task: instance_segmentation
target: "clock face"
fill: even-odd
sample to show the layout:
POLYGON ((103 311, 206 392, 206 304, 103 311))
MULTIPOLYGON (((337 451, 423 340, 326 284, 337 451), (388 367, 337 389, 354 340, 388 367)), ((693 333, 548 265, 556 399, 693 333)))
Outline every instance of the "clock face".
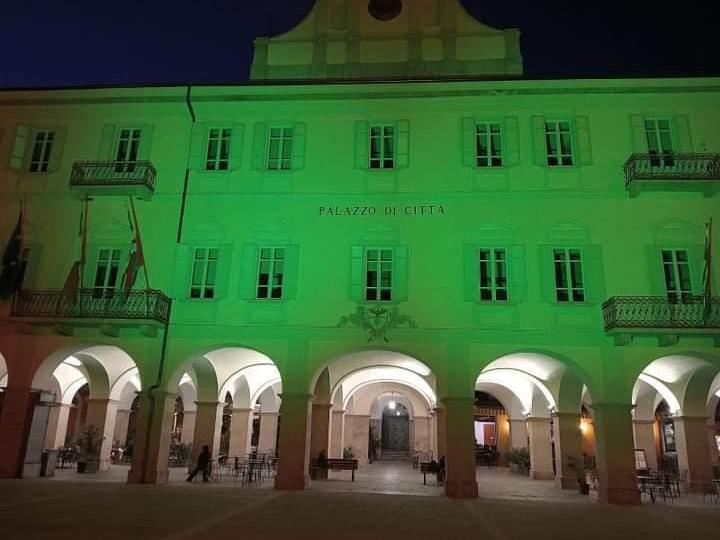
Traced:
POLYGON ((403 7, 402 0, 371 0, 368 5, 368 11, 371 16, 377 20, 382 21, 389 21, 400 15, 403 7))

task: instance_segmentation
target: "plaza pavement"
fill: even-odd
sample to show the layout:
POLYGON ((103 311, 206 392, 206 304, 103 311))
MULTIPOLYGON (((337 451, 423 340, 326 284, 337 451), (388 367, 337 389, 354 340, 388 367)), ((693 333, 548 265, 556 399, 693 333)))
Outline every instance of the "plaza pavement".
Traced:
POLYGON ((117 468, 110 474, 82 477, 65 471, 53 479, 0 481, 0 540, 94 540, 164 540, 206 538, 349 540, 416 539, 451 540, 470 538, 494 540, 633 539, 713 540, 720 537, 720 506, 687 496, 674 504, 646 504, 641 507, 619 507, 601 504, 570 491, 555 490, 551 482, 531 481, 503 470, 478 469, 481 499, 461 502, 444 498, 436 485, 422 486, 422 476, 407 465, 374 467, 361 473, 353 484, 339 472, 326 482, 314 482, 306 492, 280 492, 270 489, 271 481, 256 487, 240 487, 232 482, 184 483, 178 471, 167 486, 128 486, 119 481, 125 471, 117 468), (383 486, 393 494, 383 493, 383 486))

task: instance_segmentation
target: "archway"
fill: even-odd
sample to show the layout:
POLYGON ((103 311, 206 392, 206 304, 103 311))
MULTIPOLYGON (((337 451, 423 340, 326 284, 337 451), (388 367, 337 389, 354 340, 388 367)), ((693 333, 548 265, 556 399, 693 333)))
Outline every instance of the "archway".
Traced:
POLYGON ((652 360, 638 376, 632 391, 634 436, 636 452, 643 456, 648 469, 653 470, 658 469, 687 479, 691 490, 702 492, 712 479, 712 466, 717 457, 716 445, 713 445, 714 431, 714 415, 713 404, 717 404, 715 390, 720 370, 715 363, 695 355, 672 355, 652 360))
POLYGON ((8 374, 7 365, 5 359, 0 352, 0 413, 2 410, 4 395, 4 389, 7 388, 8 382, 8 374))

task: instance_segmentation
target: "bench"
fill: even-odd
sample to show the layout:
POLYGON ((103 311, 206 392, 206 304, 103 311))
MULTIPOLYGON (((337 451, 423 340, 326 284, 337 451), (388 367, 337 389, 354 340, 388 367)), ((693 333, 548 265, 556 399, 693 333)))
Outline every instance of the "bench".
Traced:
POLYGON ((437 474, 438 468, 436 463, 426 462, 421 462, 420 465, 420 471, 423 475, 423 485, 427 485, 426 482, 426 476, 428 473, 433 474, 437 474))
POLYGON ((328 458, 327 461, 327 470, 348 470, 352 471, 352 480, 354 483, 354 478, 355 472, 358 468, 358 459, 350 459, 328 458))

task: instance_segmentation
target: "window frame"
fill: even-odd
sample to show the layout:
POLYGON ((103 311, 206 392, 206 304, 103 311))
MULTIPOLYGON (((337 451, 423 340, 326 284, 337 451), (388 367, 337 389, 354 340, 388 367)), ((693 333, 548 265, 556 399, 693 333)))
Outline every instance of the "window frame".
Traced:
POLYGON ((551 250, 553 269, 554 303, 563 305, 574 304, 584 305, 589 304, 587 290, 587 283, 585 273, 585 258, 584 250, 579 247, 559 247, 553 246, 551 250), (576 286, 573 280, 574 276, 572 266, 573 261, 571 255, 571 251, 577 251, 579 255, 580 282, 580 286, 576 286), (558 282, 557 265, 558 262, 563 263, 563 271, 566 282, 566 287, 561 287, 558 282), (558 260, 556 254, 557 251, 562 251, 565 255, 564 259, 558 260), (575 300, 575 291, 580 291, 582 294, 582 300, 575 300), (567 291, 567 300, 560 299, 560 291, 567 291))
POLYGON ((205 172, 226 172, 230 170, 231 149, 233 134, 233 129, 229 126, 212 126, 207 128, 207 135, 205 139, 205 145, 203 159, 203 166, 202 170, 205 172), (211 145, 213 140, 217 141, 216 155, 213 159, 210 155, 211 145), (213 137, 213 131, 218 131, 218 137, 213 137), (222 151, 225 147, 226 153, 223 159, 222 151), (209 166, 213 163, 213 167, 209 166))
POLYGON ((503 121, 484 120, 482 121, 475 121, 474 141, 475 157, 475 168, 485 170, 499 169, 505 167, 504 152, 504 136, 503 121), (484 135, 487 151, 486 155, 482 156, 480 150, 481 138, 483 135, 480 131, 480 127, 485 127, 487 131, 484 135), (498 144, 499 148, 497 154, 494 153, 493 136, 492 128, 497 127, 498 144), (498 160, 498 164, 493 164, 494 160, 498 160), (480 163, 484 160, 484 164, 480 163))
POLYGON ((673 131, 673 122, 670 117, 654 116, 652 117, 643 117, 643 130, 648 153, 650 156, 651 167, 671 167, 675 164, 676 143, 673 131), (663 131, 666 131, 669 139, 669 150, 665 150, 662 137, 663 131), (655 141, 657 148, 654 153, 651 148, 651 133, 655 141), (660 122, 667 122, 667 130, 660 129, 660 122), (648 129, 648 123, 654 123, 654 128, 648 129))
POLYGON ((265 170, 275 172, 287 172, 293 170, 293 155, 295 143, 295 126, 288 124, 272 125, 267 127, 265 170), (273 140, 279 140, 277 157, 273 157, 273 140), (273 130, 281 130, 280 137, 273 137, 273 130), (286 148, 289 142, 289 151, 286 158, 284 157, 286 148), (278 162, 273 166, 273 161, 278 162), (285 134, 289 131, 289 137, 285 134), (287 163, 287 167, 282 166, 287 163))
POLYGON ((288 258, 288 246, 274 245, 276 246, 262 246, 258 248, 257 262, 254 287, 255 293, 255 300, 260 301, 280 301, 284 300, 286 286, 286 282, 288 258), (269 264, 269 268, 267 273, 268 279, 266 284, 261 284, 262 265, 266 260, 269 264), (282 264, 280 275, 280 281, 279 285, 274 285, 274 279, 276 275, 276 266, 278 263, 282 264), (269 250, 272 252, 269 259, 263 259, 263 250, 269 250), (276 297, 272 295, 275 289, 280 289, 280 295, 276 297), (266 289, 266 296, 260 296, 260 289, 266 289), (277 252, 282 249, 282 258, 277 258, 277 252))
POLYGON ((660 254, 661 268, 665 291, 665 296, 668 301, 673 304, 682 304, 692 302, 695 290, 694 288, 693 269, 691 261, 691 250, 681 247, 661 247, 660 254), (681 263, 685 265, 687 269, 687 277, 689 284, 689 289, 685 290, 682 287, 682 282, 680 268, 681 263), (670 266, 676 285, 674 292, 669 289, 668 277, 666 273, 666 268, 670 266), (678 261, 677 254, 680 252, 684 253, 686 257, 685 262, 678 261), (664 253, 671 253, 671 259, 670 263, 666 263, 664 253), (675 298, 671 297, 675 294, 675 298))
POLYGON ((396 259, 394 247, 386 246, 369 246, 364 248, 363 253, 363 298, 365 302, 390 303, 394 301, 394 288, 396 277, 395 273, 396 259), (382 286, 383 261, 382 256, 383 251, 390 252, 390 258, 389 262, 390 268, 390 282, 389 286, 382 286), (375 272, 377 273, 375 286, 370 286, 368 283, 371 262, 373 262, 379 265, 375 272), (370 261, 369 254, 372 251, 378 251, 378 257, 375 261, 370 261), (389 291, 389 297, 384 299, 382 297, 383 291, 389 291), (371 290, 375 291, 374 299, 368 297, 371 290))
POLYGON ((477 266, 477 297, 479 302, 483 304, 489 304, 493 303, 502 304, 508 304, 511 300, 509 292, 510 285, 509 270, 509 248, 502 246, 478 246, 475 251, 477 266), (504 275, 505 283, 504 287, 498 286, 497 281, 497 265, 498 261, 497 256, 497 252, 502 252, 504 256, 502 262, 504 266, 504 275), (483 288, 483 262, 487 261, 490 275, 488 277, 490 285, 483 288), (489 259, 482 259, 482 252, 487 251, 490 255, 489 259), (483 291, 489 291, 491 298, 483 298, 483 291), (504 291, 505 299, 498 298, 498 291, 504 291))
POLYGON ((577 156, 575 140, 575 127, 573 121, 568 119, 544 119, 544 130, 546 163, 549 168, 569 168, 577 166, 577 156), (563 152, 562 139, 563 132, 561 129, 561 124, 567 124, 568 128, 567 132, 569 147, 569 153, 563 152), (553 138, 556 146, 556 153, 551 152, 550 138, 553 138), (551 124, 555 126, 555 130, 550 129, 551 124), (555 163, 550 163, 554 159, 558 161, 555 163), (569 158, 569 163, 564 162, 569 158))
POLYGON ((44 174, 48 173, 54 147, 57 140, 57 132, 52 129, 37 129, 32 131, 32 142, 29 151, 27 165, 27 171, 32 174, 44 174), (36 150, 39 146, 39 157, 35 160, 36 150), (40 135, 44 135, 43 140, 38 140, 40 135))
POLYGON ((127 250, 117 246, 104 246, 97 246, 92 281, 93 298, 112 298, 115 293, 120 288, 122 279, 121 267, 127 250), (100 271, 100 263, 104 261, 107 264, 101 285, 97 285, 100 271), (109 279, 113 269, 112 263, 117 263, 112 286, 109 285, 109 279), (109 258, 105 259, 101 259, 101 255, 104 251, 109 252, 109 258), (116 252, 118 255, 117 259, 113 258, 116 252))
POLYGON ((396 123, 380 122, 375 123, 371 122, 368 125, 368 159, 367 168, 371 171, 388 171, 397 169, 398 152, 398 128, 396 123), (378 157, 373 157, 373 141, 380 138, 378 157), (391 150, 389 159, 386 155, 386 149, 385 144, 388 139, 391 140, 391 150), (381 130, 381 134, 377 136, 373 136, 373 130, 381 130), (393 131, 390 137, 386 132, 389 129, 393 131), (377 166, 372 165, 375 162, 377 166))
POLYGON ((190 274, 189 286, 187 295, 190 300, 205 301, 216 300, 218 291, 218 276, 221 253, 221 247, 208 245, 206 246, 196 246, 192 248, 192 252, 190 274), (198 286, 194 284, 196 265, 197 261, 202 263, 201 275, 198 286), (210 273, 211 262, 215 263, 213 283, 208 283, 208 276, 210 273), (198 258, 197 253, 204 249, 206 253, 204 258, 198 258), (211 258, 212 252, 215 252, 215 259, 211 258), (207 296, 207 290, 211 290, 211 295, 207 296), (198 294, 194 296, 194 290, 198 290, 198 294))

